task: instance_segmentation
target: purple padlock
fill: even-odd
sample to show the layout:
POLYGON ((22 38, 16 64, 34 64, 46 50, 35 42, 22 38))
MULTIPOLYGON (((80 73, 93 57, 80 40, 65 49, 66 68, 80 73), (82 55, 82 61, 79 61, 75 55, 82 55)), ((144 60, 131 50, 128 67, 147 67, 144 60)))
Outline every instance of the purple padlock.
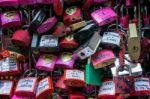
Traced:
POLYGON ((56 23, 57 22, 57 18, 55 17, 51 17, 53 18, 49 18, 43 23, 41 24, 43 25, 39 26, 39 28, 37 30, 38 33, 41 34, 46 32, 52 28, 56 23))
POLYGON ((33 5, 37 3, 37 1, 35 0, 19 0, 19 4, 22 5, 33 5))
POLYGON ((67 68, 68 69, 72 69, 74 65, 75 61, 74 57, 73 59, 73 54, 72 53, 64 52, 64 54, 63 52, 57 60, 56 63, 57 67, 67 68))
POLYGON ((18 0, 0 0, 0 6, 5 6, 3 7, 10 6, 17 6, 18 4, 18 0))
POLYGON ((100 4, 99 3, 107 2, 109 0, 94 0, 94 3, 100 4))
POLYGON ((37 64, 36 62, 36 67, 37 69, 49 72, 53 71, 57 58, 56 56, 52 55, 44 54, 46 55, 41 55, 39 59, 38 60, 37 64))
POLYGON ((45 5, 49 4, 52 4, 53 2, 53 0, 37 0, 37 3, 42 4, 47 4, 45 5))
POLYGON ((3 28, 7 28, 19 26, 21 25, 21 20, 18 12, 16 11, 8 11, 1 14, 1 23, 3 28))
POLYGON ((106 8, 102 8, 95 11, 91 13, 91 15, 94 21, 100 26, 101 26, 111 23, 117 19, 117 15, 116 12, 109 7, 104 7, 106 8))

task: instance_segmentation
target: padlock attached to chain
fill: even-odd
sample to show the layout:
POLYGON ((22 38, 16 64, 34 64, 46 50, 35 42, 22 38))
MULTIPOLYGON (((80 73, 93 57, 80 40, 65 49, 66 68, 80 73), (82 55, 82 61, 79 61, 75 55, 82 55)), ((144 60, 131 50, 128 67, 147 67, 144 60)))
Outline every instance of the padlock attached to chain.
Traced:
POLYGON ((6 7, 9 6, 18 6, 19 3, 18 0, 1 0, 0 2, 0 6, 6 7))

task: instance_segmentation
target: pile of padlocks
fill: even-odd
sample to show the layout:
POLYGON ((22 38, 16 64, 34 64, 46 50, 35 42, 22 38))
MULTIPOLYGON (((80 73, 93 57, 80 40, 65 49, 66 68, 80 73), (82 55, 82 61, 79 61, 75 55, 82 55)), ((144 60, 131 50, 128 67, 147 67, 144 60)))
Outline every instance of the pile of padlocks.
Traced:
POLYGON ((150 18, 149 9, 150 0, 0 0, 0 75, 0 99, 98 99, 125 99, 127 98, 136 99, 140 97, 147 99, 150 95, 150 78, 149 80, 150 69, 149 65, 150 61, 149 55, 150 51, 150 18))

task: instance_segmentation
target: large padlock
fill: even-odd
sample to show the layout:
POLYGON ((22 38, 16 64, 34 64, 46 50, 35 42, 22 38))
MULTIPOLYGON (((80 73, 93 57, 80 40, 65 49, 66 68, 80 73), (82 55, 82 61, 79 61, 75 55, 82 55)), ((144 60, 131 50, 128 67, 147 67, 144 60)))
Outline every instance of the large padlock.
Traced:
POLYGON ((102 68, 110 65, 114 63, 115 62, 115 58, 114 54, 112 50, 108 50, 105 49, 101 50, 95 53, 92 57, 92 62, 94 66, 95 69, 100 68, 102 68))
POLYGON ((62 37, 70 33, 71 31, 72 30, 68 27, 62 22, 59 22, 55 25, 53 35, 57 37, 62 37))
POLYGON ((52 80, 50 77, 47 77, 45 78, 40 81, 39 81, 36 93, 36 99, 42 99, 43 97, 47 97, 51 95, 52 95, 52 94, 54 90, 54 88, 52 80))
MULTIPOLYGON (((125 64, 127 64, 131 67, 132 75, 133 76, 140 76, 141 75, 143 71, 142 68, 141 63, 132 63, 132 61, 129 55, 130 54, 125 54, 124 59, 125 57, 124 61, 125 59, 125 64)), ((118 75, 116 73, 116 68, 118 68, 119 64, 119 59, 117 58, 116 57, 115 66, 111 68, 111 71, 113 75, 114 76, 118 75)), ((129 71, 123 71, 122 73, 121 71, 119 75, 128 75, 129 73, 129 71)))
POLYGON ((120 67, 120 65, 117 69, 116 67, 116 72, 117 74, 118 75, 114 76, 115 90, 117 95, 122 95, 123 97, 134 92, 134 79, 132 75, 131 67, 128 65, 124 65, 124 67, 120 67), (129 75, 125 75, 119 76, 119 72, 124 71, 124 70, 129 71, 129 75))
POLYGON ((62 0, 55 0, 53 3, 53 5, 55 13, 57 16, 61 16, 63 14, 64 6, 64 1, 62 0))
POLYGON ((68 25, 78 22, 82 20, 82 16, 80 8, 76 7, 77 6, 74 6, 67 8, 65 11, 63 18, 64 23, 68 25))
POLYGON ((59 57, 56 62, 56 64, 58 67, 72 69, 73 68, 75 61, 74 57, 73 59, 73 54, 72 53, 64 52, 59 56, 59 57))
POLYGON ((53 3, 53 0, 37 0, 37 3, 41 4, 45 4, 48 5, 53 3))
POLYGON ((56 23, 57 22, 57 18, 56 17, 53 17, 49 18, 45 21, 38 27, 37 32, 40 34, 44 33, 51 29, 56 23))
POLYGON ((104 7, 106 8, 102 8, 95 11, 91 13, 91 16, 94 21, 100 26, 101 26, 112 23, 114 21, 117 19, 117 15, 114 10, 109 7, 104 7))
POLYGON ((85 99, 85 96, 81 93, 73 93, 69 94, 69 99, 85 99))
POLYGON ((141 46, 140 41, 141 43, 140 38, 138 35, 137 29, 135 24, 133 23, 134 24, 129 24, 128 40, 128 51, 131 58, 133 60, 137 61, 139 59, 141 50, 141 46))
POLYGON ((147 96, 150 92, 150 79, 147 77, 138 77, 134 78, 134 84, 135 92, 131 95, 134 96, 147 96))
POLYGON ((52 35, 42 35, 40 39, 39 45, 38 46, 40 51, 45 52, 57 52, 59 49, 59 45, 58 38, 52 35))
POLYGON ((128 13, 128 9, 124 7, 124 5, 123 4, 120 10, 121 15, 119 19, 119 23, 123 28, 128 28, 128 25, 129 25, 129 13, 128 13), (127 12, 125 13, 124 10, 127 12), (124 8, 125 8, 125 9, 124 8))
POLYGON ((85 75, 84 71, 78 70, 72 69, 74 70, 68 69, 64 71, 64 82, 67 86, 76 87, 84 87, 85 85, 85 75))
POLYGON ((19 46, 24 48, 28 48, 30 44, 31 40, 31 38, 30 33, 26 30, 19 30, 15 31, 15 32, 12 37, 12 42, 19 46))
POLYGON ((84 44, 79 47, 74 53, 76 55, 81 59, 82 59, 82 60, 87 58, 95 53, 101 41, 101 37, 99 33, 97 32, 95 32, 89 41, 88 41, 84 44))
POLYGON ((74 35, 71 34, 69 35, 60 41, 60 44, 61 48, 70 49, 76 48, 78 45, 78 44, 74 39, 74 35))
POLYGON ((82 10, 88 10, 93 4, 94 3, 93 0, 83 0, 83 3, 82 10))
POLYGON ((17 6, 19 2, 17 1, 19 0, 1 0, 0 2, 0 6, 5 6, 3 7, 10 6, 17 6))
POLYGON ((103 81, 101 86, 100 87, 98 94, 98 99, 109 99, 107 98, 112 99, 116 99, 115 90, 115 85, 114 81, 110 80, 107 80, 103 81))
POLYGON ((8 99, 12 97, 14 88, 14 81, 4 80, 0 80, 0 96, 4 96, 5 98, 2 99, 8 99))
POLYGON ((20 5, 33 5, 37 3, 37 0, 18 0, 20 5))
POLYGON ((56 64, 57 57, 53 55, 50 55, 46 54, 48 55, 44 54, 46 55, 41 55, 40 58, 39 58, 37 63, 36 64, 36 68, 40 70, 43 70, 49 72, 54 70, 55 62, 56 64))
POLYGON ((1 14, 1 24, 3 28, 7 28, 19 26, 21 25, 21 20, 18 12, 16 11, 8 11, 1 14))

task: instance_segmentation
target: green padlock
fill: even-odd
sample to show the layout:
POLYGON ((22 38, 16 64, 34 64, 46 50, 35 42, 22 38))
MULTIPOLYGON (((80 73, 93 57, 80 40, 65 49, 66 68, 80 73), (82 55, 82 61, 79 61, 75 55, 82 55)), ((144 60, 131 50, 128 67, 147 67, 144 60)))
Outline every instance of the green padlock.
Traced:
POLYGON ((88 61, 86 65, 86 84, 93 85, 97 85, 97 86, 101 85, 103 76, 103 70, 101 69, 94 69, 93 65, 91 63, 91 56, 90 58, 89 56, 88 61))

